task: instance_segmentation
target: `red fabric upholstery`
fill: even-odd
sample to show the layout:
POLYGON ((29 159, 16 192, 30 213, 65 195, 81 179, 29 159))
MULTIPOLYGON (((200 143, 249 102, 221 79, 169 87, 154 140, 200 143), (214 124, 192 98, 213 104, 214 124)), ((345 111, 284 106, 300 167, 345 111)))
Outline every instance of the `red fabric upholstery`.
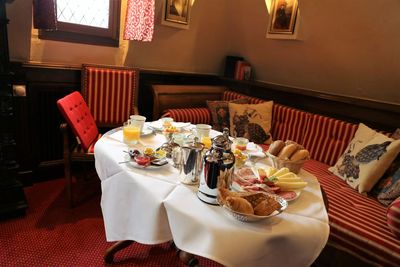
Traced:
POLYGON ((61 113, 71 128, 73 132, 79 139, 81 143, 82 148, 87 151, 91 144, 95 141, 99 134, 98 129, 94 120, 87 105, 82 96, 79 92, 76 91, 62 98, 57 101, 57 105, 61 113))
POLYGON ((273 109, 271 133, 274 140, 290 140, 294 141, 299 144, 302 144, 305 131, 306 127, 311 116, 311 114, 303 111, 292 108, 282 105, 274 103, 273 109))
POLYGON ((265 100, 258 98, 254 97, 250 97, 246 95, 242 94, 232 91, 226 90, 228 91, 224 91, 222 98, 222 100, 227 101, 235 100, 236 99, 241 98, 245 98, 249 99, 249 104, 257 104, 265 102, 265 100))
POLYGON ((162 117, 171 117, 175 120, 173 121, 184 122, 190 122, 193 124, 210 124, 211 120, 211 114, 208 108, 185 108, 183 109, 170 109, 166 111, 167 112, 162 115, 162 117))
POLYGON ((400 240, 400 197, 393 201, 387 209, 387 222, 388 226, 391 230, 395 236, 396 235, 400 240))
POLYGON ((138 70, 129 68, 115 68, 103 66, 96 66, 84 65, 82 73, 82 93, 85 98, 95 120, 98 126, 115 126, 122 125, 124 121, 128 120, 129 116, 134 114, 134 106, 136 106, 137 101, 138 79, 139 79, 138 70))
POLYGON ((309 150, 311 158, 330 165, 335 164, 338 159, 343 153, 349 143, 352 139, 358 127, 358 125, 315 114, 312 114, 307 126, 305 127, 304 138, 301 143, 305 148, 309 150))
POLYGON ((379 263, 385 266, 394 266, 400 264, 400 239, 397 239, 391 232, 386 222, 386 207, 380 204, 376 199, 364 196, 348 186, 345 182, 328 171, 329 165, 314 160, 310 160, 305 163, 303 168, 316 176, 323 188, 329 200, 329 208, 330 238, 328 242, 335 247, 349 251, 354 255, 373 262, 379 263))

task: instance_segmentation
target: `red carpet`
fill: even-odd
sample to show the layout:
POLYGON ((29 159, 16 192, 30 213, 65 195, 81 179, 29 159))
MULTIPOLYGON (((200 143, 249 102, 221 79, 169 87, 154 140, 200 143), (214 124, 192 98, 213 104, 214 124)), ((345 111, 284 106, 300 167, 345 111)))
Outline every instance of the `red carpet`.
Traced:
MULTIPOLYGON (((27 199, 29 207, 24 217, 0 222, 0 266, 4 267, 9 266, 104 266, 103 255, 105 251, 112 243, 106 242, 100 206, 100 198, 99 194, 90 198, 72 210, 68 208, 66 199, 64 178, 40 183, 25 189, 27 199)), ((151 246, 134 243, 129 247, 117 253, 113 264, 108 266, 185 266, 179 259, 176 251, 167 244, 151 246)), ((216 263, 198 256, 200 266, 221 266, 216 263)))

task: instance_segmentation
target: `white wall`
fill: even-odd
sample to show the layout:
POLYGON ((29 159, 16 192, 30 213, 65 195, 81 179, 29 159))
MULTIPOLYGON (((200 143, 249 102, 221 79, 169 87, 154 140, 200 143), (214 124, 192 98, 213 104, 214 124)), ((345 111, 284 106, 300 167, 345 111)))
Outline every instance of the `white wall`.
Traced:
POLYGON ((347 1, 345 4, 334 0, 300 0, 301 21, 300 30, 300 40, 278 40, 265 38, 269 16, 266 11, 266 5, 264 0, 234 0, 229 7, 229 13, 236 15, 230 17, 229 23, 235 30, 230 32, 231 46, 228 53, 242 55, 253 65, 257 80, 310 89, 334 94, 355 96, 389 102, 400 103, 400 36, 399 32, 400 20, 400 1, 396 0, 372 1, 359 0, 347 1))

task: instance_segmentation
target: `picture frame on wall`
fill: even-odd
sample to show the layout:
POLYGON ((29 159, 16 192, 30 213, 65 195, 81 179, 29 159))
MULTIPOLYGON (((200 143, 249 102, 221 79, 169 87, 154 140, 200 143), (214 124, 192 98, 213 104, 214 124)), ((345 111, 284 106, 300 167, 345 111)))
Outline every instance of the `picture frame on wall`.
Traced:
POLYGON ((296 39, 299 25, 299 13, 298 0, 272 0, 270 8, 270 16, 267 34, 267 38, 288 39, 296 39))
POLYGON ((164 25, 182 29, 189 29, 191 5, 192 0, 163 0, 163 8, 162 25, 164 25))

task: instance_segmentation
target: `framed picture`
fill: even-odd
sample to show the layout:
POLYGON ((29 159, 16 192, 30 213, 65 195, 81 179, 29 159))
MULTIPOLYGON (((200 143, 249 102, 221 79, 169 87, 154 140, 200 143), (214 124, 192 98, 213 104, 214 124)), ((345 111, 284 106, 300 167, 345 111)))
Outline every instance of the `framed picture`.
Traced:
POLYGON ((278 35, 282 38, 290 39, 294 39, 297 32, 299 16, 298 4, 298 0, 272 0, 270 10, 270 17, 268 29, 267 36, 273 38, 273 35, 278 35))
POLYGON ((173 27, 184 29, 188 29, 190 20, 191 0, 163 0, 163 11, 162 24, 173 27))

